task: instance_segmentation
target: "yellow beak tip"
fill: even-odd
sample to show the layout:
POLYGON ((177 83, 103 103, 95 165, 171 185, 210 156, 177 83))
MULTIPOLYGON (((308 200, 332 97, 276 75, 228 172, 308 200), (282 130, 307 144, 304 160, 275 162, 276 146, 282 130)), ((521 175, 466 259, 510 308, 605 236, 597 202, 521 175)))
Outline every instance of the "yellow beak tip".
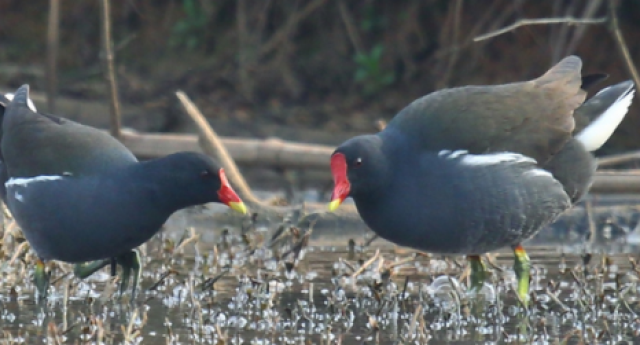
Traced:
POLYGON ((247 213, 247 209, 246 205, 242 202, 229 202, 228 205, 231 209, 240 213, 243 214, 243 215, 247 213))
POLYGON ((339 199, 335 199, 330 202, 328 206, 329 211, 333 212, 334 211, 339 207, 342 202, 343 201, 339 199))

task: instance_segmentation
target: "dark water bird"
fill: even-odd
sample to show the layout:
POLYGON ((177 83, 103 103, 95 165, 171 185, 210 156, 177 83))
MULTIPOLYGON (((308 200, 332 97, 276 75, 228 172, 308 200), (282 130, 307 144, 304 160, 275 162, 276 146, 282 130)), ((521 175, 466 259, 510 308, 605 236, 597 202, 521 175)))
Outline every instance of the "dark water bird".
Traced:
POLYGON ((228 183, 223 169, 209 157, 196 152, 180 152, 162 158, 141 162, 120 142, 105 132, 60 117, 35 112, 35 107, 29 105, 29 86, 25 85, 16 90, 14 97, 0 97, 0 108, 3 114, 0 145, 1 173, 5 190, 0 194, 32 247, 39 258, 34 277, 40 296, 45 296, 49 283, 49 273, 45 272, 44 260, 57 260, 76 264, 74 272, 82 279, 110 263, 114 272, 116 263, 122 267, 121 294, 126 288, 133 272, 132 299, 134 299, 140 272, 140 258, 134 249, 155 235, 171 214, 186 207, 212 202, 223 203, 242 214, 246 213, 246 207, 228 183))
POLYGON ((477 289, 483 285, 486 272, 479 255, 510 245, 515 253, 515 270, 518 280, 518 296, 527 303, 529 294, 529 259, 521 243, 531 237, 578 201, 589 189, 597 164, 591 152, 604 144, 624 118, 635 92, 633 83, 628 81, 606 88, 585 102, 587 85, 603 79, 597 76, 581 78, 582 59, 569 55, 540 77, 529 81, 491 86, 468 86, 439 90, 414 101, 395 116, 381 132, 352 138, 339 146, 331 156, 331 169, 335 185, 329 209, 334 211, 346 197, 352 197, 360 215, 367 225, 381 237, 397 244, 433 253, 468 255, 472 270, 472 287, 477 289))

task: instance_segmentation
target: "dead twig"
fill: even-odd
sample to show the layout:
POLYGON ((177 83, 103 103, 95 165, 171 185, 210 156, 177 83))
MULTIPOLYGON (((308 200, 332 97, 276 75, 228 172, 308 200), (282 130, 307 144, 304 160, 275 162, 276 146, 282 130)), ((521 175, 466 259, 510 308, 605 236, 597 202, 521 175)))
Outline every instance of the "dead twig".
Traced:
POLYGON ((315 1, 308 2, 306 6, 300 11, 292 15, 284 26, 280 29, 260 48, 257 60, 270 53, 283 41, 287 38, 292 31, 296 28, 298 23, 304 19, 327 2, 327 0, 313 0, 315 1))
POLYGON ((228 177, 240 195, 242 199, 253 204, 263 204, 252 192, 243 176, 240 172, 237 166, 229 154, 226 148, 218 136, 208 123, 204 116, 183 91, 177 91, 176 95, 180 101, 186 112, 196 124, 199 130, 201 138, 201 143, 204 151, 218 159, 225 168, 228 177))
POLYGON ((47 105, 49 113, 56 113, 55 102, 57 91, 57 63, 59 47, 60 5, 60 0, 50 0, 49 3, 48 28, 47 33, 47 53, 46 76, 47 98, 47 105))
POLYGON ((349 38, 357 54, 361 54, 363 52, 363 48, 362 41, 359 35, 355 24, 350 12, 345 3, 344 0, 338 0, 338 7, 340 14, 342 20, 344 24, 349 38))
POLYGON ((112 47, 110 11, 110 5, 109 0, 103 0, 100 2, 102 21, 102 28, 101 32, 103 47, 102 55, 105 71, 105 76, 108 82, 110 99, 111 130, 111 134, 116 138, 120 138, 121 134, 121 119, 120 108, 114 64, 114 55, 112 47))
POLYGON ((368 260, 355 272, 351 275, 351 278, 354 279, 356 278, 361 274, 370 266, 380 257, 380 251, 381 250, 377 249, 373 257, 372 257, 368 260))
POLYGON ((608 14, 610 19, 609 22, 609 28, 613 35, 617 45, 631 75, 636 85, 640 85, 640 77, 629 52, 628 47, 622 34, 619 25, 619 20, 617 14, 617 10, 619 6, 619 1, 615 0, 609 0, 608 4, 609 12, 608 14))
POLYGON ((566 17, 562 18, 550 18, 528 19, 521 19, 513 24, 498 30, 475 37, 472 41, 477 42, 489 39, 514 30, 522 26, 537 25, 559 24, 576 25, 584 25, 601 24, 606 22, 608 18, 587 18, 583 19, 570 17, 566 17))
POLYGON ((252 80, 250 77, 248 72, 251 58, 250 57, 252 49, 248 39, 248 28, 246 10, 247 8, 245 0, 238 0, 236 6, 236 21, 238 36, 238 52, 237 56, 238 60, 238 73, 240 85, 243 94, 247 99, 252 100, 253 96, 254 85, 252 80))
MULTIPOLYGON (((452 29, 450 35, 450 46, 456 46, 459 44, 460 28, 460 24, 462 12, 463 4, 463 0, 457 0, 454 2, 450 2, 450 7, 449 12, 451 12, 452 20, 452 29)), ((451 77, 451 73, 454 67, 458 60, 459 56, 459 50, 454 50, 449 56, 446 66, 444 76, 439 80, 438 85, 438 89, 447 87, 451 77)))

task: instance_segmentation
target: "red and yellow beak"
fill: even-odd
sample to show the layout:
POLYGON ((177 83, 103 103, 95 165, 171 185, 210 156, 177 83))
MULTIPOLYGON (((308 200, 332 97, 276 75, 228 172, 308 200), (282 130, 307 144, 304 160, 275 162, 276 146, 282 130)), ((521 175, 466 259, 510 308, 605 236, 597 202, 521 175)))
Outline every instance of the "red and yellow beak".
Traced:
POLYGON ((331 158, 331 170, 334 181, 334 188, 330 202, 328 207, 330 211, 335 211, 340 205, 350 194, 350 184, 347 177, 347 163, 344 154, 340 153, 334 153, 331 158))
POLYGON ((246 214, 247 210, 246 206, 232 188, 229 183, 223 168, 219 169, 219 177, 221 182, 221 186, 218 192, 218 197, 220 201, 225 204, 232 209, 242 214, 246 214))

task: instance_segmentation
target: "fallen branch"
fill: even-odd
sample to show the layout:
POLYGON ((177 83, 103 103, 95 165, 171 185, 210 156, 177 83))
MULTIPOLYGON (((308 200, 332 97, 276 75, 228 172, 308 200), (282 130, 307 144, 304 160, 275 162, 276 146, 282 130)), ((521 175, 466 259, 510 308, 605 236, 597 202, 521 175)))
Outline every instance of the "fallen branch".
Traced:
MULTIPOLYGON (((329 146, 289 142, 277 139, 221 138, 216 135, 217 140, 216 144, 204 144, 213 147, 206 149, 199 144, 198 137, 194 135, 178 134, 152 134, 123 132, 122 141, 132 152, 138 156, 146 158, 155 158, 181 151, 202 151, 217 157, 220 150, 215 145, 224 146, 228 161, 221 163, 225 166, 231 166, 230 161, 249 166, 262 166, 286 169, 309 169, 326 171, 326 180, 331 181, 328 167, 330 156, 335 148, 329 146)), ((604 171, 600 170, 596 174, 591 192, 601 194, 635 194, 640 193, 640 171, 634 170, 604 171)), ((623 154, 602 158, 600 165, 605 166, 627 161, 631 159, 640 159, 640 151, 627 154, 623 154)), ((226 168, 229 174, 240 174, 235 168, 226 168)), ((232 179, 232 184, 240 186, 247 181, 237 181, 232 179)), ((204 119, 198 126, 210 126, 204 119)))
POLYGON ((237 166, 229 154, 224 145, 215 132, 208 123, 200 111, 182 91, 177 91, 176 95, 180 101, 186 112, 196 124, 199 130, 201 139, 200 143, 204 151, 208 154, 217 158, 224 168, 232 184, 238 191, 243 199, 253 204, 261 204, 261 201, 257 199, 250 189, 246 181, 240 172, 237 166))
MULTIPOLYGON (((283 218, 295 211, 302 211, 301 220, 306 220, 310 222, 316 222, 323 218, 329 217, 335 219, 335 217, 344 218, 360 221, 361 222, 354 206, 344 205, 337 212, 327 213, 327 205, 323 204, 314 204, 306 203, 289 207, 277 206, 270 205, 256 197, 240 172, 234 160, 227 150, 223 142, 217 135, 199 110, 182 91, 177 91, 176 95, 186 111, 198 128, 200 141, 199 142, 204 152, 218 159, 220 163, 227 173, 229 179, 236 189, 241 198, 246 202, 253 212, 264 215, 268 218, 276 217, 283 218)), ((325 162, 328 162, 329 156, 327 154, 325 162)))
MULTIPOLYGON (((335 148, 329 146, 290 142, 274 138, 270 139, 238 138, 226 137, 218 139, 227 149, 234 160, 244 165, 263 166, 279 168, 310 169, 327 169, 330 155, 335 148)), ((186 134, 168 134, 136 133, 125 131, 122 134, 122 142, 137 156, 145 158, 155 158, 182 151, 200 151, 205 152, 200 145, 197 136, 186 134)))
POLYGON ((633 161, 640 160, 640 151, 634 151, 626 153, 617 154, 601 157, 598 160, 598 165, 601 167, 633 162, 633 161))
POLYGON ((637 169, 634 171, 598 171, 594 178, 594 182, 590 190, 590 194, 640 194, 640 174, 637 169))
POLYGON ((556 24, 579 25, 601 24, 606 22, 608 18, 588 18, 582 19, 570 17, 566 17, 562 18, 551 18, 529 19, 521 19, 513 24, 498 30, 475 37, 472 41, 477 42, 489 39, 514 30, 523 26, 556 24))

